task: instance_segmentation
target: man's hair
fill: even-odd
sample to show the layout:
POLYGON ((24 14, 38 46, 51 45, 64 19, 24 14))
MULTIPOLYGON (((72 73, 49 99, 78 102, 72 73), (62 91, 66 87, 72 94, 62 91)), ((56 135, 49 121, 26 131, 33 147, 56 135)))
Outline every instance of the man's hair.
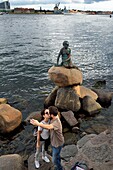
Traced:
POLYGON ((52 113, 52 115, 57 116, 58 115, 58 111, 57 107, 53 106, 51 106, 48 108, 50 112, 50 116, 52 113))

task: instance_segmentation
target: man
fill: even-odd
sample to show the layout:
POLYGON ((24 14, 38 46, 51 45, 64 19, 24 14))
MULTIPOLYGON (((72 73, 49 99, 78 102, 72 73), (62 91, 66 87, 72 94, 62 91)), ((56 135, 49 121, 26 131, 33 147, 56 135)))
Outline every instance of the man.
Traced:
POLYGON ((48 108, 50 113, 51 119, 51 123, 47 125, 48 124, 43 124, 38 122, 37 120, 32 119, 31 118, 30 123, 36 126, 41 126, 39 127, 45 128, 50 130, 50 136, 52 148, 52 160, 55 166, 55 170, 63 170, 62 165, 61 167, 61 162, 60 153, 64 143, 64 138, 62 132, 62 125, 60 120, 58 116, 58 110, 55 106, 51 106, 48 108))

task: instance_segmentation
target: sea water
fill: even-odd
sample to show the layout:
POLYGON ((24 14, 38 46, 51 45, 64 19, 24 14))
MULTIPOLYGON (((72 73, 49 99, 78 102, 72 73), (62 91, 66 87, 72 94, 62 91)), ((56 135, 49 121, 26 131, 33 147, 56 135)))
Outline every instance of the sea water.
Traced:
MULTIPOLYGON (((40 110, 44 107, 43 106, 44 100, 55 86, 54 83, 49 80, 48 73, 48 69, 56 63, 58 54, 64 40, 70 41, 69 42, 72 54, 72 59, 73 63, 80 68, 83 74, 83 85, 89 88, 93 86, 97 80, 106 80, 106 85, 104 88, 110 91, 113 91, 113 18, 109 18, 109 15, 34 15, 36 14, 30 15, 15 15, 8 14, 6 15, 1 15, 0 18, 0 98, 4 97, 8 99, 9 104, 11 104, 22 112, 23 120, 28 116, 30 112, 40 110)), ((20 153, 20 151, 26 152, 24 147, 30 151, 33 151, 32 146, 33 141, 29 141, 29 134, 30 134, 26 126, 24 131, 16 136, 12 142, 7 141, 6 144, 2 145, 1 154, 12 153, 20 153)), ((109 108, 105 109, 98 115, 88 120, 85 120, 81 123, 80 128, 90 133, 90 128, 95 126, 96 124, 97 130, 96 132, 99 132, 99 128, 104 126, 108 126, 113 123, 113 115, 112 117, 113 103, 109 108)), ((94 130, 95 133, 95 127, 94 130)))

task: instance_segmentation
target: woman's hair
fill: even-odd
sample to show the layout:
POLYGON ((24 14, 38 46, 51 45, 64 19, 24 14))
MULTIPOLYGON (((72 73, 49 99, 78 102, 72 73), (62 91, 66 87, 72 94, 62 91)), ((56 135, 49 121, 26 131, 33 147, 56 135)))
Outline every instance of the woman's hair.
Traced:
POLYGON ((51 116, 52 113, 52 115, 57 116, 58 115, 58 111, 57 107, 53 106, 51 106, 48 108, 51 116))
MULTIPOLYGON (((46 108, 44 108, 41 112, 41 120, 45 119, 44 118, 43 116, 45 115, 46 111, 44 111, 48 109, 46 108)), ((47 112, 48 114, 48 111, 47 112)))
POLYGON ((41 112, 41 120, 45 119, 44 118, 43 115, 45 115, 45 110, 47 109, 43 109, 41 112))

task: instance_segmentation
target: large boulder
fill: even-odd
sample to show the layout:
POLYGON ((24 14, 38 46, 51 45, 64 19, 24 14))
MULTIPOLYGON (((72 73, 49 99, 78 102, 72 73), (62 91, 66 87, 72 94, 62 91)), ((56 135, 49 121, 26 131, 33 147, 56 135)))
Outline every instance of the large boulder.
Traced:
POLYGON ((74 113, 72 111, 69 111, 65 112, 61 112, 61 114, 64 118, 66 121, 71 127, 77 125, 78 123, 77 119, 74 117, 74 113))
POLYGON ((90 167, 96 170, 100 170, 104 169, 104 170, 108 169, 106 170, 111 170, 113 167, 113 159, 112 161, 113 155, 113 151, 112 153, 113 145, 112 147, 113 143, 112 141, 113 139, 113 131, 106 131, 104 132, 103 132, 93 138, 92 138, 88 141, 81 147, 80 148, 79 143, 77 146, 79 147, 77 147, 79 151, 79 156, 81 155, 85 155, 89 161, 90 163, 90 167))
POLYGON ((54 105, 57 93, 58 87, 56 86, 48 96, 45 100, 44 102, 44 106, 47 107, 54 105))
POLYGON ((75 68, 71 68, 71 69, 63 67, 58 67, 52 66, 49 70, 48 72, 49 74, 50 79, 58 86, 61 87, 67 86, 74 85, 82 84, 83 79, 82 72, 79 70, 75 68))
POLYGON ((26 119, 24 121, 25 125, 30 124, 30 119, 35 119, 39 121, 41 121, 42 117, 41 115, 41 111, 38 111, 30 113, 26 119))
POLYGON ((0 107, 0 132, 3 133, 8 133, 12 131, 19 126, 22 120, 22 113, 18 110, 14 108, 7 104, 1 104, 0 107))
POLYGON ((17 154, 9 154, 11 155, 6 155, 0 156, 0 170, 25 170, 26 168, 24 166, 24 162, 21 156, 17 154))
POLYGON ((80 85, 76 86, 73 86, 73 90, 77 93, 80 98, 84 98, 85 96, 89 96, 93 98, 95 100, 97 100, 98 96, 95 92, 90 89, 83 86, 78 86, 80 85))
POLYGON ((55 106, 59 108, 59 109, 68 110, 66 111, 70 110, 76 112, 81 108, 81 104, 79 98, 79 96, 75 93, 74 92, 72 88, 70 87, 62 87, 58 89, 56 98, 55 102, 55 106))
POLYGON ((62 148, 61 153, 61 158, 67 161, 69 161, 71 156, 72 157, 73 157, 78 153, 77 146, 73 144, 69 145, 67 145, 62 148))
POLYGON ((61 156, 62 154, 63 159, 62 163, 65 168, 65 170, 68 170, 72 168, 76 162, 80 161, 81 162, 85 162, 88 166, 91 170, 91 168, 95 170, 112 170, 113 168, 113 141, 113 130, 111 129, 112 130, 107 130, 103 132, 98 135, 87 135, 82 138, 78 141, 76 146, 73 147, 75 151, 73 157, 72 154, 72 150, 69 146, 68 149, 68 160, 67 159, 67 155, 63 153, 62 152, 63 151, 67 150, 66 146, 61 152, 61 156))
POLYGON ((102 108, 100 104, 96 102, 93 98, 89 96, 85 96, 82 101, 82 109, 86 112, 90 114, 88 115, 91 115, 95 113, 98 113, 101 109, 102 108))
POLYGON ((92 89, 98 96, 98 101, 103 107, 108 106, 111 104, 112 96, 113 98, 113 93, 111 92, 106 91, 101 89, 92 89))
POLYGON ((32 119, 35 119, 39 121, 41 121, 42 117, 41 115, 41 111, 35 111, 37 112, 33 112, 28 115, 28 117, 23 121, 25 121, 29 122, 31 118, 32 119))
POLYGON ((7 103, 7 99, 5 98, 0 98, 0 104, 6 104, 7 103))

